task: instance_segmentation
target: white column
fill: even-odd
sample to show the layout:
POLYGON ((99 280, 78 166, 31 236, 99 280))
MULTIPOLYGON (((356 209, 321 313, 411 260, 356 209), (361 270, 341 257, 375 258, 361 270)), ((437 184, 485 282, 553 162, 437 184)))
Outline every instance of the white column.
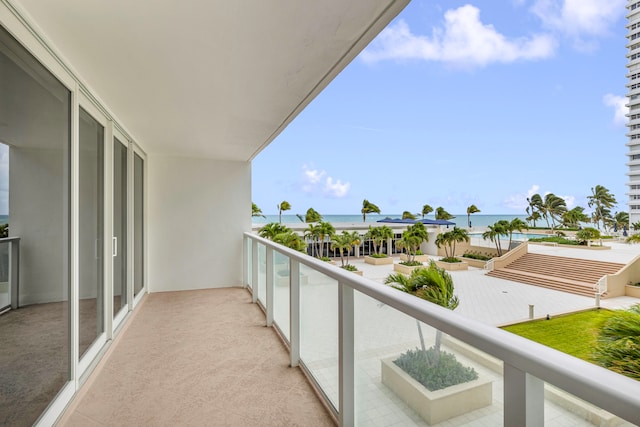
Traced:
POLYGON ((354 289, 348 286, 340 283, 338 289, 339 341, 339 426, 344 427, 355 426, 355 412, 354 408, 355 402, 355 376, 354 365, 355 361, 354 346, 354 289))

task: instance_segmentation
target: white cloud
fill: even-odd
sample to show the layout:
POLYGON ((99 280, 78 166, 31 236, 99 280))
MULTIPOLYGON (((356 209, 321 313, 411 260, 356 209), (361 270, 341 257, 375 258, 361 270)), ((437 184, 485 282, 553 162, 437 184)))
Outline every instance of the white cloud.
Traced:
POLYGON ((343 182, 340 179, 336 179, 331 176, 328 176, 326 171, 312 168, 307 165, 303 165, 303 170, 301 182, 301 189, 307 193, 321 193, 330 197, 341 198, 346 196, 350 188, 350 182, 343 182))
POLYGON ((531 198, 534 194, 539 193, 540 186, 536 184, 533 184, 530 189, 528 189, 526 194, 522 193, 513 194, 508 196, 503 202, 504 207, 516 210, 520 210, 525 211, 528 206, 527 198, 531 198))
POLYGON ((565 200, 566 206, 568 210, 569 210, 573 209, 576 205, 575 204, 575 196, 566 195, 568 196, 566 196, 560 195, 557 196, 565 200))
POLYGON ((480 10, 472 5, 466 5, 457 9, 449 10, 445 13, 444 28, 433 28, 431 37, 413 34, 405 21, 401 20, 384 30, 373 43, 361 55, 362 59, 367 62, 386 60, 418 59, 430 61, 439 61, 463 68, 481 67, 493 63, 508 63, 521 60, 533 60, 546 58, 554 54, 556 43, 551 36, 544 34, 537 34, 527 38, 510 39, 500 33, 491 25, 483 24, 480 20, 480 10))
POLYGON ((619 125, 625 125, 627 121, 626 115, 628 112, 628 108, 625 104, 627 103, 627 97, 619 96, 611 94, 606 94, 603 98, 603 102, 606 106, 614 108, 614 124, 619 125))
POLYGON ((601 36, 609 34, 611 26, 626 13, 626 0, 536 0, 531 9, 534 14, 538 16, 547 27, 565 34, 575 39, 577 47, 589 47, 593 43, 585 42, 585 38, 590 38, 596 36, 601 36))
POLYGON ((350 183, 348 182, 343 183, 338 179, 334 182, 333 178, 329 176, 326 180, 324 189, 324 193, 332 197, 341 198, 347 195, 350 188, 350 183))

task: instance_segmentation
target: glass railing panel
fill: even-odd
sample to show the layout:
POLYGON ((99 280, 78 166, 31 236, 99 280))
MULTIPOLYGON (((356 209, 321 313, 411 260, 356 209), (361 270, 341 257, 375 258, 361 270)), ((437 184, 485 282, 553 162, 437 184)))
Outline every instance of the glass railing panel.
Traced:
POLYGON ((9 267, 10 259, 9 254, 10 242, 0 242, 0 311, 1 311, 11 306, 11 290, 9 278, 9 267))
POLYGON ((258 299, 264 307, 266 304, 266 247, 262 244, 258 243, 258 299))
POLYGON ((499 426, 503 424, 503 405, 502 362, 491 357, 422 323, 407 315, 361 293, 354 292, 355 343, 355 420, 357 425, 449 426, 460 425, 474 425, 499 426), (394 363, 401 355, 408 352, 421 353, 422 344, 433 359, 437 340, 440 342, 440 359, 453 364, 452 357, 468 373, 470 367, 477 375, 477 379, 468 381, 463 384, 444 388, 436 392, 431 392, 416 382, 394 363))
POLYGON ((553 385, 545 382, 544 387, 545 400, 544 403, 544 411, 545 425, 612 426, 632 427, 637 425, 620 418, 553 385))
POLYGON ((303 362, 334 407, 338 408, 338 285, 337 281, 301 264, 300 269, 300 354, 303 362))
POLYGON ((288 257, 275 251, 274 256, 274 321, 288 342, 290 339, 290 313, 289 309, 290 293, 290 261, 288 257))

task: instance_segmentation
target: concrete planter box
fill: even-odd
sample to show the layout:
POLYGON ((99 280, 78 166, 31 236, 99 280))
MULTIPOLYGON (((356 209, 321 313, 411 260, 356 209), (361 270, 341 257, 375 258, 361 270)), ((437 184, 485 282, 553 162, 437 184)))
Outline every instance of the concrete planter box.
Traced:
POLYGON ((369 256, 365 256, 364 259, 365 263, 373 265, 384 265, 393 264, 394 261, 393 258, 388 256, 383 258, 378 258, 369 256))
MULTIPOLYGON (((429 256, 427 255, 416 255, 414 258, 415 261, 422 262, 428 262, 429 260, 429 256)), ((401 254, 399 258, 403 261, 408 261, 409 257, 405 254, 401 254)))
POLYGON ((392 362, 398 357, 382 359, 382 383, 391 389, 399 398, 420 415, 425 422, 432 425, 492 404, 492 381, 481 376, 476 380, 431 392, 392 362))
POLYGON ((425 266, 407 266, 400 264, 395 263, 397 264, 394 264, 394 271, 396 271, 409 276, 414 269, 423 267, 425 266))
POLYGON ((357 275, 362 276, 363 276, 363 271, 358 270, 357 271, 353 271, 351 272, 357 275))
POLYGON ((625 295, 631 297, 640 298, 640 286, 635 286, 625 285, 625 295))
POLYGON ((467 262, 449 263, 450 262, 435 261, 436 265, 440 268, 442 268, 448 271, 457 271, 468 270, 468 268, 469 264, 467 262))
POLYGON ((484 267, 487 262, 488 261, 478 260, 469 258, 461 257, 457 257, 462 260, 463 260, 463 262, 467 263, 469 266, 477 268, 484 268, 484 267))

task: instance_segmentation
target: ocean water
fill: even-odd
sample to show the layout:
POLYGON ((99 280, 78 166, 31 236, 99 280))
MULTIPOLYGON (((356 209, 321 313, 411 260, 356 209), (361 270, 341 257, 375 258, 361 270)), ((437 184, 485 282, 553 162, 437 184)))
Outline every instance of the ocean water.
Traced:
MULTIPOLYGON (((471 222, 473 227, 486 227, 500 220, 506 220, 510 221, 515 218, 519 218, 525 221, 526 215, 521 215, 503 214, 499 215, 477 214, 471 214, 471 222)), ((323 215, 323 220, 333 224, 340 223, 362 223, 362 214, 356 214, 354 215, 323 215)), ((373 214, 366 216, 366 223, 374 224, 379 220, 387 218, 392 218, 396 219, 401 218, 402 214, 390 215, 383 215, 373 214)), ((266 215, 266 218, 258 217, 253 217, 253 224, 259 225, 279 221, 278 215, 266 215)), ((282 214, 282 220, 283 224, 297 224, 304 222, 304 214, 302 221, 295 215, 288 215, 282 214)), ((456 226, 461 227, 468 227, 466 213, 457 215, 449 221, 455 222, 456 226)), ((435 215, 426 215, 425 218, 431 219, 435 219, 435 215)))

